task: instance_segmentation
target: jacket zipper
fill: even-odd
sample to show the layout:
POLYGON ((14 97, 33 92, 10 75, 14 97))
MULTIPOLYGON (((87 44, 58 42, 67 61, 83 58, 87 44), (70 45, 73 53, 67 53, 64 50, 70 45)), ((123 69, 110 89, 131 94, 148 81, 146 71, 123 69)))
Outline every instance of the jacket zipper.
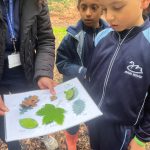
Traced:
MULTIPOLYGON (((83 65, 82 58, 81 57, 78 53, 77 51, 77 53, 81 62, 82 67, 83 65)), ((69 32, 67 33, 69 34, 78 41, 78 40, 74 35, 69 32)), ((82 48, 83 48, 83 47, 82 46, 82 48)))
POLYGON ((119 43, 111 60, 106 74, 104 82, 103 90, 102 95, 99 102, 98 107, 100 108, 103 102, 106 92, 107 86, 109 79, 111 71, 117 56, 121 46, 127 37, 131 32, 133 29, 132 27, 130 30, 122 40, 121 39, 119 34, 118 33, 119 37, 119 43))
POLYGON ((148 96, 148 91, 145 95, 145 97, 143 103, 139 112, 136 120, 133 126, 134 126, 138 123, 140 116, 145 104, 147 96, 148 96))

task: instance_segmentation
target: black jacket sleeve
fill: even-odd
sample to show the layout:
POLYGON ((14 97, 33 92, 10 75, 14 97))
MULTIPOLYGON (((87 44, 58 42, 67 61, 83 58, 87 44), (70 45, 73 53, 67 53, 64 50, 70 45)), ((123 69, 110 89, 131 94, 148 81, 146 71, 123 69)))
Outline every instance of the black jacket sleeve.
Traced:
POLYGON ((52 78, 53 78, 53 70, 54 66, 55 52, 54 53, 55 45, 55 40, 51 25, 49 13, 48 6, 49 5, 45 4, 40 7, 42 7, 40 13, 37 17, 37 36, 38 40, 37 47, 37 51, 35 63, 35 72, 34 79, 35 79, 41 76, 46 76, 52 78))

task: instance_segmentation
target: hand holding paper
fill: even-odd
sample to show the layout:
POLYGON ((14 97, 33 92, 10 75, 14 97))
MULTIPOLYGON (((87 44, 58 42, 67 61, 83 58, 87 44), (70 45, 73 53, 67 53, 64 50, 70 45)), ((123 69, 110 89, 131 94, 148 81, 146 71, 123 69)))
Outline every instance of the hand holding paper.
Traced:
POLYGON ((0 98, 0 116, 2 116, 6 113, 4 112, 8 112, 9 111, 7 107, 5 105, 3 101, 1 95, 0 98))
POLYGON ((50 93, 49 90, 39 90, 22 93, 8 95, 4 95, 5 104, 11 109, 5 116, 6 128, 5 126, 6 132, 6 142, 11 141, 35 137, 45 135, 69 128, 90 120, 99 116, 103 114, 101 112, 88 94, 77 78, 70 80, 59 85, 55 87, 56 92, 55 96, 50 93))
POLYGON ((54 95, 57 93, 55 91, 54 88, 57 84, 56 82, 51 79, 47 77, 40 77, 37 83, 38 83, 39 88, 42 89, 49 89, 51 94, 54 95))

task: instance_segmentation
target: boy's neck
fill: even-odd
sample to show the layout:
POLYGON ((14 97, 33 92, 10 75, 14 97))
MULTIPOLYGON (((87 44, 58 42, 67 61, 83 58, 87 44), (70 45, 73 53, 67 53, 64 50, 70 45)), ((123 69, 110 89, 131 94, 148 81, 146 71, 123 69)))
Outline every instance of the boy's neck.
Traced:
POLYGON ((101 27, 101 23, 100 20, 94 28, 95 29, 100 28, 101 27))
POLYGON ((141 17, 138 22, 137 22, 135 26, 140 26, 144 24, 144 19, 145 18, 141 17))
POLYGON ((131 27, 131 28, 126 29, 122 31, 120 31, 118 32, 122 40, 124 38, 129 31, 133 28, 136 30, 134 31, 140 31, 140 30, 144 25, 145 21, 147 20, 148 16, 143 16, 143 20, 138 24, 136 24, 136 25, 131 27))
POLYGON ((147 18, 146 16, 143 16, 136 24, 129 28, 127 28, 122 31, 116 31, 119 33, 126 32, 130 30, 130 29, 134 27, 138 27, 142 26, 147 18))
POLYGON ((93 29, 97 29, 101 27, 101 22, 99 21, 95 26, 94 28, 93 26, 93 29))
POLYGON ((98 22, 97 25, 89 27, 90 26, 86 26, 83 22, 84 28, 89 29, 95 30, 100 28, 101 26, 101 22, 98 22))

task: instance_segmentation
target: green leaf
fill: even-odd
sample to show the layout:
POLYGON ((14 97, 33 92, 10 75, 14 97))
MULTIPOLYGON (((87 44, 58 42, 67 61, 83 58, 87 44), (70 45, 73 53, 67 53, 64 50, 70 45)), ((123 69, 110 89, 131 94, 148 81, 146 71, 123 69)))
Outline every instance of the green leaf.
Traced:
POLYGON ((43 124, 47 124, 46 125, 53 122, 53 117, 49 115, 48 117, 48 115, 43 117, 43 122, 42 120, 43 124))
POLYGON ((60 113, 65 113, 65 110, 62 108, 56 108, 56 112, 57 111, 60 113))
POLYGON ((72 88, 64 92, 67 100, 72 100, 74 96, 75 92, 74 88, 72 88))
POLYGON ((38 122, 35 120, 31 118, 23 118, 25 119, 20 119, 19 122, 22 127, 28 129, 32 129, 37 127, 38 126, 38 122))
POLYGON ((55 108, 54 106, 50 104, 46 104, 45 106, 35 113, 40 116, 42 116, 48 114, 50 111, 51 110, 55 108))
POLYGON ((58 116, 54 118, 54 120, 57 124, 62 125, 64 121, 64 114, 59 114, 58 116))
POLYGON ((55 122, 60 125, 62 125, 64 121, 64 119, 65 115, 64 117, 65 110, 62 108, 58 108, 51 104, 46 104, 45 106, 36 112, 37 115, 42 116, 43 116, 43 118, 42 123, 44 124, 48 124, 54 121, 55 122))
POLYGON ((65 110, 60 108, 56 108, 55 111, 53 118, 56 123, 60 125, 62 125, 64 121, 64 114, 65 110))

